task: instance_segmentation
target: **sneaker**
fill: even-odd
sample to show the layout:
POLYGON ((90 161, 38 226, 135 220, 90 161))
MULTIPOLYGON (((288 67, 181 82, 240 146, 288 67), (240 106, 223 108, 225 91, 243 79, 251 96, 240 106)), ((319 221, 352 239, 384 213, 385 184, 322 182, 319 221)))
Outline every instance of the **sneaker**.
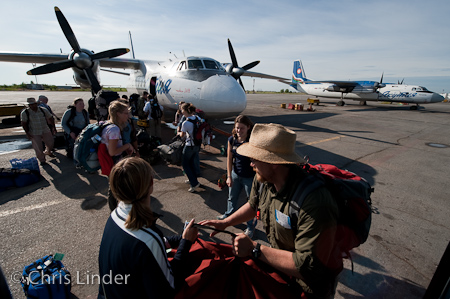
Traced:
POLYGON ((254 234, 254 229, 252 229, 246 228, 244 232, 244 234, 248 236, 250 238, 252 238, 254 234))
POLYGON ((188 179, 184 181, 184 183, 189 184, 190 183, 189 179, 188 179))
POLYGON ((223 220, 228 217, 227 216, 227 215, 224 214, 216 217, 218 221, 219 220, 223 220))
POLYGON ((196 192, 198 188, 199 188, 201 184, 199 182, 195 187, 191 187, 187 190, 192 193, 196 192))
POLYGON ((49 156, 50 157, 55 158, 56 156, 51 152, 44 152, 44 154, 49 156))

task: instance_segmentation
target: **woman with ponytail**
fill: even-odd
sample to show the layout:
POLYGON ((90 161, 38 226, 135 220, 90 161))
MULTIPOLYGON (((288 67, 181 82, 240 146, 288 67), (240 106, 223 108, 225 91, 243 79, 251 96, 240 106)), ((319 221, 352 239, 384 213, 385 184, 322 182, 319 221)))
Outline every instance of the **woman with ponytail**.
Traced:
POLYGON ((183 270, 191 246, 198 234, 197 228, 193 227, 194 218, 187 226, 183 234, 165 238, 155 225, 158 215, 152 212, 150 204, 151 193, 153 192, 153 169, 145 160, 135 157, 128 157, 118 162, 113 168, 109 177, 111 192, 118 201, 118 206, 111 214, 105 226, 99 253, 99 270, 101 281, 99 288, 99 297, 103 296, 109 299, 114 298, 170 298, 174 296, 176 289, 184 283, 183 270), (178 247, 175 256, 170 263, 167 258, 166 249, 178 247))

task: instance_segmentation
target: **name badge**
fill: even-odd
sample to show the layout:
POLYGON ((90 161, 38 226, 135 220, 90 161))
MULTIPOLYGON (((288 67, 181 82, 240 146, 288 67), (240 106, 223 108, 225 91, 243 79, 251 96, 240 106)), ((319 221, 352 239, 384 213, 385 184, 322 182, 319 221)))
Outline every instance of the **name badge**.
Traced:
POLYGON ((288 216, 276 209, 275 211, 275 215, 277 223, 281 225, 283 227, 289 229, 291 229, 291 224, 290 217, 288 216))

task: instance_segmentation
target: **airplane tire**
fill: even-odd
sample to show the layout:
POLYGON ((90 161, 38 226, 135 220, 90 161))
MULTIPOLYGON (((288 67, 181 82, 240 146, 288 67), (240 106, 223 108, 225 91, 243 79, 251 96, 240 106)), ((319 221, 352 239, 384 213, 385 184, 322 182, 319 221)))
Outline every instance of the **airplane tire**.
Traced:
POLYGON ((344 106, 345 104, 345 102, 343 101, 338 101, 337 104, 339 106, 344 106))

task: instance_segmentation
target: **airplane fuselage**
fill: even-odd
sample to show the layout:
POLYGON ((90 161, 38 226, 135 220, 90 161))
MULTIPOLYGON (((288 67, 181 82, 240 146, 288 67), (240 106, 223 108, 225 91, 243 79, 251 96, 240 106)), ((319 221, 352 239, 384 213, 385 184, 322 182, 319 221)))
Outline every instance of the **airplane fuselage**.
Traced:
POLYGON ((246 96, 244 91, 235 79, 227 73, 220 63, 211 58, 203 57, 188 57, 183 59, 171 60, 165 62, 147 61, 143 61, 141 69, 133 71, 130 76, 127 88, 128 92, 136 92, 141 94, 145 90, 157 96, 159 103, 169 110, 177 110, 179 101, 189 102, 198 108, 204 111, 208 117, 225 117, 239 115, 246 107, 246 96))

